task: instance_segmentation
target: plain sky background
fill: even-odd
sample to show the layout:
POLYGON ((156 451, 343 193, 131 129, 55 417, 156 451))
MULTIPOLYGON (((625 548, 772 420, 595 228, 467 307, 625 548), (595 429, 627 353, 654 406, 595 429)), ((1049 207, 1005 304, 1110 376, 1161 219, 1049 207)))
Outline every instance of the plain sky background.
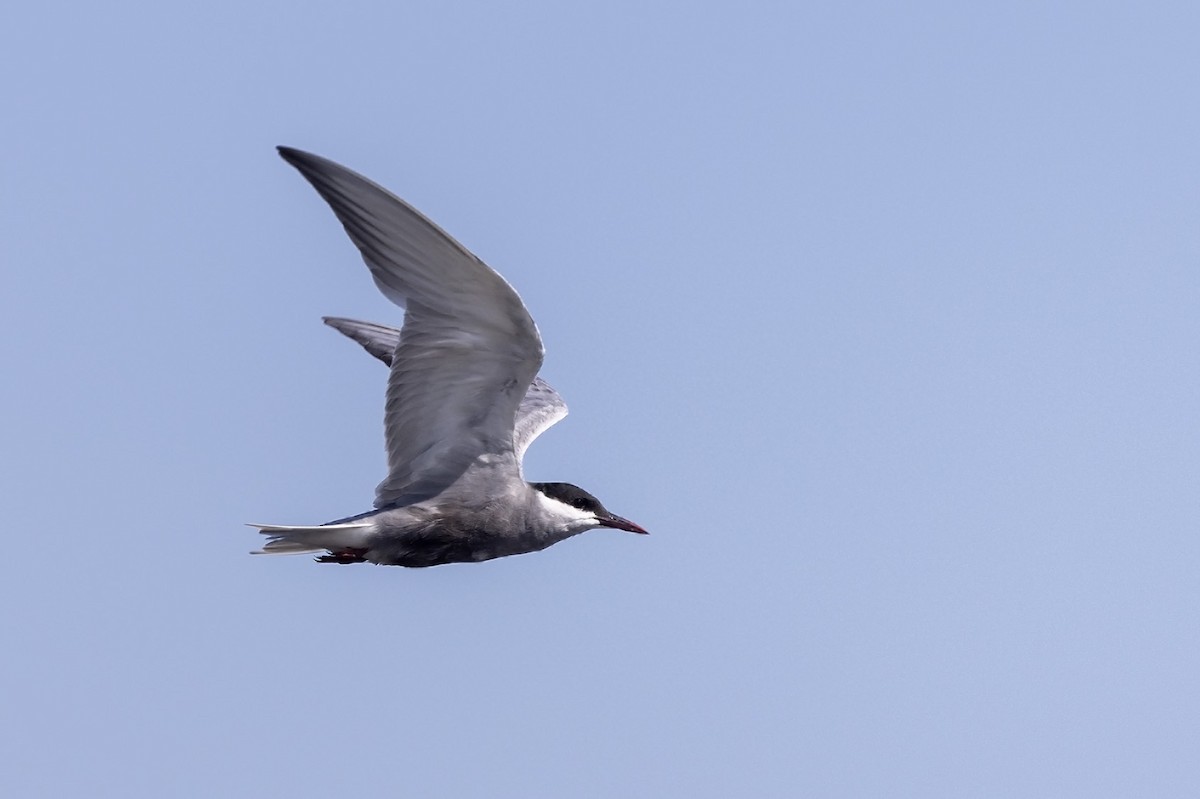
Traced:
POLYGON ((2 27, 0 453, 6 555, 0 585, 0 793, 6 796, 883 797, 1195 797, 1200 791, 1200 62, 1196 3, 85 3, 25 2, 7 9, 2 27), (319 323, 326 313, 399 324, 325 204, 272 150, 283 143, 341 161, 404 196, 506 276, 524 297, 548 344, 544 375, 566 396, 573 413, 530 450, 529 477, 579 483, 653 535, 593 532, 534 555, 426 570, 316 565, 308 558, 249 557, 259 538, 243 522, 316 523, 367 509, 382 473, 382 366, 319 323))

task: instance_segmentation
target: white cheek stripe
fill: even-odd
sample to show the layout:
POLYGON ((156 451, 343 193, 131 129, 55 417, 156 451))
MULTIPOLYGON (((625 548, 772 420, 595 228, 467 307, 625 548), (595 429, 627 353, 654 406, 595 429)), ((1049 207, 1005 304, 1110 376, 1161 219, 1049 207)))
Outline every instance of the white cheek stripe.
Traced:
POLYGON ((538 491, 538 497, 545 511, 554 517, 570 524, 596 524, 596 517, 593 512, 580 510, 568 504, 552 498, 538 491))

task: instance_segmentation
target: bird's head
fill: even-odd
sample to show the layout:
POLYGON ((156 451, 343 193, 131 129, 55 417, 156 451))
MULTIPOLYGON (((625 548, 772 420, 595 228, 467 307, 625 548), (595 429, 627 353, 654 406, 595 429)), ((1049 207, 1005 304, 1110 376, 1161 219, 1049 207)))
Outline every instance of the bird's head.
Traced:
POLYGON ((573 533, 601 527, 606 527, 639 534, 648 534, 648 531, 633 522, 614 514, 607 510, 597 498, 588 492, 574 485, 567 483, 531 483, 531 487, 541 494, 543 507, 551 515, 573 533))

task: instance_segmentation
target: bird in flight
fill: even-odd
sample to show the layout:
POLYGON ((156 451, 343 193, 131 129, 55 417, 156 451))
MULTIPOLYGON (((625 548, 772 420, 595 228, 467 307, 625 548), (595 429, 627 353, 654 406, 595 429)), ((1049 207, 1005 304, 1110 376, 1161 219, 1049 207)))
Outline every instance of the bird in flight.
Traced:
POLYGON ((299 171, 329 205, 360 252, 380 292, 406 311, 401 329, 341 318, 323 320, 389 366, 384 422, 389 474, 377 488, 373 510, 317 526, 252 525, 269 538, 259 554, 325 552, 315 560, 325 563, 370 563, 416 567, 479 561, 540 550, 587 530, 603 527, 645 534, 644 528, 607 510, 592 494, 567 482, 529 483, 522 476, 522 456, 534 439, 568 413, 561 396, 537 375, 545 353, 537 327, 515 290, 497 273, 415 209, 375 183, 332 161, 293 148, 279 147, 280 156, 299 171))

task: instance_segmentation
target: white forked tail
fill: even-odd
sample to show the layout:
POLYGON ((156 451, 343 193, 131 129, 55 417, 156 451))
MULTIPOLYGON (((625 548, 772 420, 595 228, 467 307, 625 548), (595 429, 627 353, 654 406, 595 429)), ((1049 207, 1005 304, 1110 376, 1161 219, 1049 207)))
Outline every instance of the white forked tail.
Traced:
POLYGON ((370 523, 357 522, 316 526, 292 526, 249 524, 271 539, 261 549, 251 554, 295 554, 325 550, 336 551, 357 548, 365 549, 367 539, 373 527, 370 523))

